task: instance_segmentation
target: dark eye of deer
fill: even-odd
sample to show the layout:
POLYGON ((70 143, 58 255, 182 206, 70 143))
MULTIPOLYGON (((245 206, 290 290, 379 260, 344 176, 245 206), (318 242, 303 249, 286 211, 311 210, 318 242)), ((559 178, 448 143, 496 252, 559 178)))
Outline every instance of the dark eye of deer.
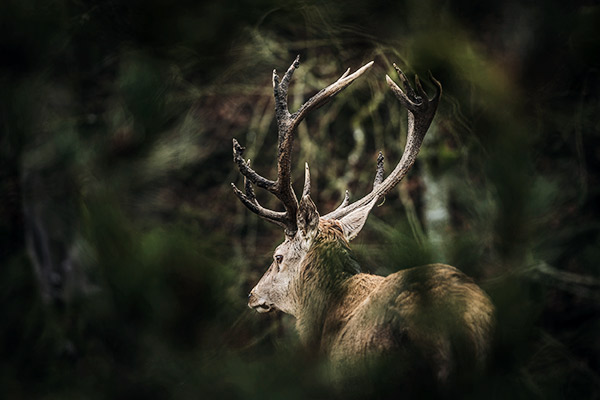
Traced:
POLYGON ((282 262, 283 258, 283 256, 281 255, 276 255, 275 258, 275 262, 276 260, 277 264, 280 264, 282 262))

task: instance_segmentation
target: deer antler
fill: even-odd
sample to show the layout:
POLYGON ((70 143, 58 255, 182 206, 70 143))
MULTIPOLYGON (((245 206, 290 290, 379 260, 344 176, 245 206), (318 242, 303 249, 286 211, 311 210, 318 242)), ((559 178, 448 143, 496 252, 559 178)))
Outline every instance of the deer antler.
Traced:
POLYGON ((324 216, 325 219, 339 219, 358 209, 371 206, 382 198, 402 180, 414 163, 421 146, 424 137, 434 117, 442 92, 442 85, 430 73, 430 78, 436 87, 436 93, 430 100, 421 84, 419 78, 415 75, 415 84, 417 91, 412 88, 407 78, 397 65, 393 64, 405 88, 405 92, 386 74, 386 81, 400 102, 408 111, 408 130, 406 146, 400 161, 384 181, 383 158, 382 152, 378 157, 376 174, 372 191, 361 199, 350 204, 347 191, 343 202, 337 209, 324 216))
MULTIPOLYGON (((365 65, 351 75, 349 69, 335 82, 323 89, 313 96, 306 102, 293 114, 289 113, 287 97, 289 84, 295 70, 299 65, 299 56, 297 56, 280 81, 277 71, 273 70, 273 86, 275 102, 275 112, 278 129, 278 175, 275 181, 264 178, 252 169, 249 161, 245 161, 242 156, 244 148, 233 138, 233 156, 234 160, 245 179, 245 194, 232 183, 234 192, 242 202, 252 211, 267 220, 283 227, 287 236, 293 236, 297 230, 297 219, 298 202, 292 187, 291 176, 291 153, 293 142, 293 132, 309 112, 322 106, 332 99, 335 95, 348 86, 373 65, 373 61, 365 65), (285 212, 278 212, 264 208, 258 203, 252 187, 252 183, 273 193, 284 205, 285 212)), ((304 192, 310 187, 310 179, 307 165, 304 192)))

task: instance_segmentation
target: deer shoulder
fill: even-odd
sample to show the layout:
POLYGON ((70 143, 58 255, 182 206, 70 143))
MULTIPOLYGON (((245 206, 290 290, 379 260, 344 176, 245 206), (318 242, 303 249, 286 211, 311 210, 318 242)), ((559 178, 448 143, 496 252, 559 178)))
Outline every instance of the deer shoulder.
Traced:
POLYGON ((489 342, 493 327, 493 306, 485 293, 467 276, 452 266, 440 264, 433 264, 399 271, 386 277, 358 273, 348 284, 360 286, 352 289, 351 300, 339 303, 344 310, 332 313, 331 327, 336 326, 335 315, 347 316, 330 332, 331 336, 327 341, 330 356, 336 363, 355 366, 368 359, 396 357, 410 366, 406 359, 430 360, 423 367, 429 370, 440 380, 446 380, 450 374, 458 368, 469 367, 470 370, 482 368, 486 360, 489 342), (467 357, 470 365, 458 365, 459 360, 464 361, 467 357), (353 298, 360 292, 360 299, 353 298))

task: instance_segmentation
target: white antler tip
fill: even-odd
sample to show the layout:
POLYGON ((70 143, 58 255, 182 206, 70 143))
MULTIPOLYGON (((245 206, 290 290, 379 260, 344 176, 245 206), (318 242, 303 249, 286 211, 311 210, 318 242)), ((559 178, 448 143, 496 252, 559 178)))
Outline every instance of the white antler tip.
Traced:
POLYGON ((357 71, 358 72, 360 71, 361 73, 365 71, 371 67, 374 63, 374 61, 372 61, 366 64, 357 71))
POLYGON ((400 92, 403 92, 397 84, 386 74, 386 81, 388 85, 393 89, 391 90, 396 90, 400 92))

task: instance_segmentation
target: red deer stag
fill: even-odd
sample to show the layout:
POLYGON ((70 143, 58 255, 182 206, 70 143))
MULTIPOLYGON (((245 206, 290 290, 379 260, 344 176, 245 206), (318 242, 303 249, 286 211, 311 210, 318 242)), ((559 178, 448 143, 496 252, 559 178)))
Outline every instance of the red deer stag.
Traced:
POLYGON ((329 357, 337 370, 350 375, 382 358, 392 360, 393 366, 405 376, 418 369, 413 362, 441 383, 467 369, 476 371, 482 366, 488 353, 493 325, 493 306, 484 292, 468 277, 452 266, 436 264, 401 270, 386 277, 362 273, 349 247, 349 242, 360 232, 372 208, 401 181, 415 161, 424 137, 434 117, 441 94, 441 84, 431 76, 437 93, 430 99, 416 76, 414 90, 403 72, 394 64, 403 85, 404 91, 386 75, 386 81, 397 98, 408 111, 408 134, 405 149, 400 161, 388 177, 384 180, 383 155, 379 154, 372 192, 350 204, 348 191, 340 207, 321 217, 310 196, 310 173, 306 163, 304 187, 299 203, 291 185, 291 154, 294 131, 309 112, 325 104, 372 66, 372 61, 352 74, 347 71, 335 82, 313 96, 294 113, 290 113, 287 102, 288 85, 300 61, 297 57, 281 79, 273 70, 273 82, 276 116, 279 137, 277 179, 273 181, 258 174, 242 156, 244 148, 233 139, 233 158, 244 178, 245 194, 232 184, 235 194, 253 213, 284 228, 285 241, 276 248, 271 266, 250 293, 248 306, 262 313, 279 310, 294 316, 301 340, 329 357), (262 207, 256 199, 253 184, 274 194, 283 204, 285 211, 275 211, 262 207))

